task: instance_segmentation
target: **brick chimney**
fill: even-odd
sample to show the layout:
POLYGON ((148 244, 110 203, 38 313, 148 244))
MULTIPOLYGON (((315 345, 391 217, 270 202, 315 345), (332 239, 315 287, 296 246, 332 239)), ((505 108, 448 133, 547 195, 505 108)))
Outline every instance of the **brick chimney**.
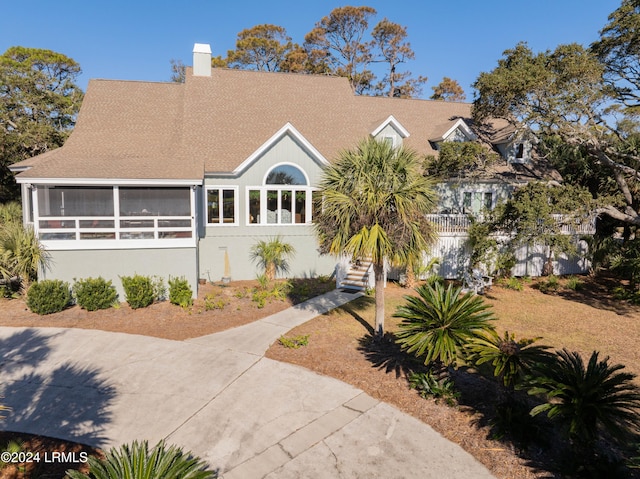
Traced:
POLYGON ((195 43, 193 51, 193 76, 211 76, 211 48, 209 44, 205 44, 195 43))

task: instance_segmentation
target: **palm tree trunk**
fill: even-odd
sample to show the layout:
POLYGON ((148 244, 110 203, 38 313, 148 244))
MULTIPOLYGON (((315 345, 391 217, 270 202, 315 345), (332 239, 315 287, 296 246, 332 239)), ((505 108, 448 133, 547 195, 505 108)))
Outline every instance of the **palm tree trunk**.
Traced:
POLYGON ((266 264, 265 271, 265 275, 269 281, 273 281, 275 278, 275 265, 273 262, 269 262, 266 264))
POLYGON ((375 284, 375 334, 377 338, 382 338, 384 334, 385 300, 384 299, 384 263, 374 263, 373 265, 375 284))
POLYGON ((416 286, 417 280, 413 265, 409 264, 406 268, 406 278, 405 287, 410 289, 414 289, 416 286))

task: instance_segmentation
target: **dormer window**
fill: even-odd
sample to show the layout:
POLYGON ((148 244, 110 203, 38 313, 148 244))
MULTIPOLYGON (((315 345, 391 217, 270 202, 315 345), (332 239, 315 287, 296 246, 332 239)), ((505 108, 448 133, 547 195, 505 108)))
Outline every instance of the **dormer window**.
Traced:
POLYGON ((523 159, 524 157, 524 145, 525 144, 521 143, 517 145, 516 150, 516 154, 515 158, 518 159, 523 159))
POLYGON ((402 146, 403 139, 409 137, 409 133, 391 114, 386 120, 379 125, 371 132, 371 136, 379 141, 387 142, 394 148, 402 146))
POLYGON ((391 136, 386 136, 382 138, 383 143, 384 142, 393 148, 397 145, 396 144, 395 137, 391 136))

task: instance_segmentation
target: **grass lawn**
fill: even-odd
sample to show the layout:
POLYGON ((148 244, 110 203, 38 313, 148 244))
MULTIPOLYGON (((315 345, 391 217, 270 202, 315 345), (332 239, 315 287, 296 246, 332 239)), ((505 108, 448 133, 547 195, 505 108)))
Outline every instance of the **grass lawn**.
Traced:
MULTIPOLYGON (((459 406, 453 408, 432 400, 425 400, 407 386, 406 374, 410 368, 405 356, 391 340, 382 345, 374 345, 370 340, 374 322, 374 303, 372 298, 365 297, 295 328, 287 336, 308 336, 308 346, 292 349, 274 344, 266 355, 271 358, 290 362, 342 380, 362 389, 374 397, 392 404, 427 423, 446 437, 459 444, 485 465, 497 478, 537 478, 560 477, 549 475, 550 465, 544 451, 529 451, 522 454, 513 444, 492 439, 490 424, 493 412, 492 401, 497 395, 495 383, 476 374, 460 374, 455 381, 462 393, 459 406)), ((612 362, 625 364, 628 371, 640 374, 637 343, 640 338, 640 308, 614 300, 609 294, 607 283, 581 277, 584 286, 578 291, 561 288, 552 294, 545 294, 538 290, 535 282, 525 284, 522 292, 495 286, 484 296, 498 318, 495 326, 501 332, 507 329, 519 338, 544 337, 540 342, 558 349, 567 348, 589 356, 593 350, 600 350, 602 358, 610 356, 612 362)), ((393 332, 397 327, 397 320, 391 316, 411 291, 390 283, 385 291, 386 305, 386 331, 393 332)))

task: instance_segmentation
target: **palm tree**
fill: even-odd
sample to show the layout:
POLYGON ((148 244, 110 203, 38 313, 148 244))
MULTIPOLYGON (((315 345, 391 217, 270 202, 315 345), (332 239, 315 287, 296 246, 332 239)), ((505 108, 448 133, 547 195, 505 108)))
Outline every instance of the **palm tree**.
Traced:
POLYGON ((317 205, 314 221, 322 252, 336 254, 348 254, 357 259, 370 258, 373 264, 375 284, 375 332, 380 338, 384 332, 384 262, 406 263, 409 258, 427 250, 434 237, 432 229, 425 216, 431 211, 435 203, 435 195, 431 181, 422 174, 421 161, 414 151, 404 148, 395 148, 389 143, 370 138, 361 142, 356 149, 342 152, 334 164, 325 169, 320 185, 322 203, 317 205))
POLYGON ((275 279, 277 273, 281 272, 286 273, 289 269, 288 260, 295 252, 294 246, 284 242, 279 235, 267 241, 263 240, 258 241, 251 249, 250 254, 252 260, 257 261, 264 270, 265 277, 270 280, 275 279))
POLYGON ((624 365, 608 365, 609 357, 599 362, 597 350, 593 352, 586 367, 580 354, 563 349, 557 352, 556 360, 542 365, 536 372, 536 376, 532 380, 529 394, 543 394, 549 401, 536 407, 531 412, 532 416, 546 411, 549 418, 561 419, 566 423, 571 441, 576 453, 588 460, 591 456, 600 430, 606 431, 614 440, 623 441, 640 431, 640 389, 632 382, 636 375, 620 372, 624 365))
POLYGON ((485 303, 481 297, 470 292, 462 295, 462 289, 450 285, 445 289, 439 282, 434 285, 424 284, 416 289, 418 296, 404 296, 406 304, 398 308, 394 316, 403 319, 396 334, 398 341, 406 351, 424 359, 425 364, 434 364, 441 369, 456 365, 464 353, 464 349, 471 340, 481 337, 494 328, 490 322, 496 319, 490 310, 491 306, 485 303))
POLYGON ((205 470, 206 464, 198 458, 194 458, 175 446, 166 448, 162 441, 150 450, 146 441, 139 443, 134 441, 131 446, 125 444, 119 448, 113 448, 106 454, 104 459, 98 459, 94 457, 88 457, 89 473, 85 474, 75 471, 68 471, 67 475, 72 479, 120 479, 124 478, 133 479, 212 479, 217 477, 217 473, 205 470))

